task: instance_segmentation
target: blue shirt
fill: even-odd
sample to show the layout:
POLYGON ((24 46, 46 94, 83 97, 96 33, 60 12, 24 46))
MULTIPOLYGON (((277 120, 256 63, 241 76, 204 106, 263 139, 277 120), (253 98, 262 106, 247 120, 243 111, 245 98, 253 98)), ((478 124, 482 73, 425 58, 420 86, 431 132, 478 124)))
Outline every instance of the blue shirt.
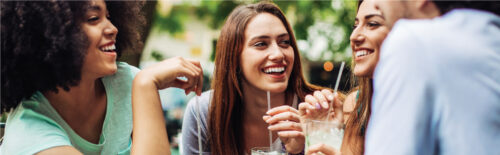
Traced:
POLYGON ((374 92, 372 100, 372 112, 366 135, 366 154, 370 155, 375 154, 476 154, 500 154, 500 18, 493 14, 477 10, 463 9, 456 9, 446 14, 433 19, 419 20, 399 20, 382 45, 380 58, 374 74, 374 92))

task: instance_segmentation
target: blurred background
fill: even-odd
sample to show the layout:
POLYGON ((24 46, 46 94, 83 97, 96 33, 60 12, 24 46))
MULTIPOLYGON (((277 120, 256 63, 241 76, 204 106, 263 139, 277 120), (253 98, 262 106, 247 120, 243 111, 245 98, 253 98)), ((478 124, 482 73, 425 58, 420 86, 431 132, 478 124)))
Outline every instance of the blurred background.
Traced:
MULTIPOLYGON (((146 26, 143 30, 144 51, 131 54, 124 53, 120 61, 124 61, 141 69, 162 60, 177 56, 199 60, 202 65, 205 78, 204 89, 208 91, 213 71, 213 63, 215 55, 215 48, 221 28, 230 12, 240 4, 247 4, 259 2, 254 0, 212 0, 208 1, 194 0, 161 0, 159 1, 146 1, 143 12, 147 20, 146 26)), ((316 1, 302 0, 292 1, 274 1, 284 12, 294 31, 301 56, 301 61, 305 76, 310 83, 332 88, 334 87, 342 60, 346 63, 339 86, 339 90, 344 92, 350 90, 352 84, 348 81, 351 77, 350 69, 351 61, 351 49, 349 43, 349 38, 354 20, 357 1, 353 0, 320 0, 316 1)), ((172 88, 159 91, 167 124, 167 129, 172 147, 173 154, 180 154, 179 146, 180 134, 184 109, 192 95, 186 96, 183 90, 172 88)), ((1 116, 0 121, 0 136, 3 132, 3 124, 7 116, 1 116)))

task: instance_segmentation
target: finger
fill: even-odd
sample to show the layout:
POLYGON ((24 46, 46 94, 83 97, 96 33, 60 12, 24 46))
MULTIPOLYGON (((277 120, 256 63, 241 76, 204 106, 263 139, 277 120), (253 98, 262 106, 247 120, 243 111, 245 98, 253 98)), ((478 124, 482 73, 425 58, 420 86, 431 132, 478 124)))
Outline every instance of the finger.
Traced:
POLYGON ((329 104, 328 101, 324 95, 319 91, 315 91, 314 93, 314 97, 319 101, 323 109, 327 109, 329 108, 329 104))
POLYGON ((192 82, 191 78, 194 73, 189 69, 184 67, 182 67, 177 71, 176 76, 179 77, 184 77, 187 79, 181 79, 177 78, 169 85, 171 86, 179 88, 186 90, 188 90, 188 88, 192 86, 192 82))
POLYGON ((186 77, 188 78, 189 87, 185 89, 187 93, 189 90, 189 92, 193 91, 198 94, 201 94, 199 90, 198 91, 198 86, 200 83, 200 76, 202 77, 201 73, 201 69, 197 67, 197 66, 186 61, 182 64, 182 66, 187 69, 185 70, 190 70, 190 73, 192 74, 188 74, 186 77))
POLYGON ((299 131, 279 131, 278 134, 279 137, 284 138, 289 138, 304 137, 304 136, 303 132, 299 131))
POLYGON ((200 61, 192 59, 188 59, 190 58, 186 59, 185 60, 198 67, 201 69, 201 65, 200 61))
POLYGON ((329 102, 333 101, 334 97, 334 96, 333 92, 328 89, 323 89, 321 92, 323 95, 324 96, 328 99, 329 102))
POLYGON ((302 117, 308 114, 309 109, 313 109, 315 108, 308 103, 304 102, 303 102, 301 103, 300 103, 298 107, 299 107, 299 115, 302 117))
POLYGON ((320 144, 316 144, 312 146, 309 147, 307 151, 307 154, 318 153, 322 153, 326 155, 336 155, 340 154, 340 152, 332 147, 322 143, 320 144))
POLYGON ((271 116, 265 115, 264 117, 263 115, 263 120, 266 121, 270 118, 271 118, 271 116))
POLYGON ((271 124, 278 123, 276 122, 283 121, 287 121, 300 122, 300 118, 298 114, 296 113, 288 112, 284 112, 282 113, 276 114, 266 121, 266 123, 271 124))
POLYGON ((193 69, 197 72, 199 73, 203 71, 202 70, 200 62, 196 60, 192 59, 183 59, 186 61, 183 61, 184 65, 188 66, 193 69))
POLYGON ((284 106, 281 106, 273 108, 266 112, 266 114, 271 115, 271 116, 274 115, 285 112, 293 112, 298 114, 299 113, 298 110, 292 107, 287 105, 282 105, 284 106))
POLYGON ((197 94, 200 95, 201 95, 201 94, 203 90, 203 79, 204 81, 203 75, 203 71, 201 71, 199 80, 198 81, 197 90, 197 94))
POLYGON ((302 131, 301 124, 299 123, 287 121, 282 121, 278 123, 270 126, 267 128, 272 131, 287 131, 291 130, 296 131, 302 131))
POLYGON ((191 59, 184 59, 188 62, 189 62, 199 75, 198 81, 194 91, 198 94, 196 95, 201 95, 203 87, 203 70, 199 61, 191 59))
MULTIPOLYGON (((318 105, 319 105, 319 102, 314 96, 310 95, 306 95, 305 100, 306 102, 313 106, 318 105)), ((321 109, 320 105, 318 108, 321 109)))
POLYGON ((335 96, 334 99, 334 111, 335 115, 334 118, 340 122, 344 122, 343 119, 344 115, 343 117, 343 104, 340 100, 337 93, 335 93, 334 96, 335 96))

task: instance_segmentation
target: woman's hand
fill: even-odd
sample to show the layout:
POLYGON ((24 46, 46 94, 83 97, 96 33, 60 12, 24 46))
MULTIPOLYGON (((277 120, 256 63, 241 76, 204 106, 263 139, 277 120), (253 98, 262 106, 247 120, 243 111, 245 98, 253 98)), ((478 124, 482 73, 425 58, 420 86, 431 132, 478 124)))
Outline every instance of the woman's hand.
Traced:
POLYGON ((331 110, 332 110, 330 114, 334 116, 334 119, 338 120, 339 122, 343 122, 343 102, 339 99, 338 94, 333 94, 330 90, 324 89, 321 91, 315 91, 312 95, 310 94, 305 97, 305 102, 299 104, 299 113, 302 119, 325 120, 328 114, 328 110, 330 110, 330 104, 334 99, 335 101, 331 110))
POLYGON ((309 147, 307 151, 306 149, 306 155, 316 155, 322 153, 324 155, 341 155, 341 152, 337 150, 330 146, 323 144, 317 144, 309 147))
POLYGON ((158 90, 163 89, 170 87, 175 87, 180 88, 185 90, 187 94, 193 91, 200 96, 202 91, 203 78, 203 74, 201 66, 199 61, 192 60, 179 57, 175 57, 160 62, 151 66, 150 66, 138 73, 137 78, 143 82, 151 82, 155 84, 158 90), (178 78, 180 77, 185 77, 186 79, 178 78))
POLYGON ((270 131, 277 132, 280 139, 285 145, 286 151, 295 154, 300 153, 304 149, 305 139, 301 126, 300 122, 300 118, 298 110, 289 106, 285 105, 271 109, 266 113, 270 116, 263 116, 264 121, 270 125, 268 128, 270 131))

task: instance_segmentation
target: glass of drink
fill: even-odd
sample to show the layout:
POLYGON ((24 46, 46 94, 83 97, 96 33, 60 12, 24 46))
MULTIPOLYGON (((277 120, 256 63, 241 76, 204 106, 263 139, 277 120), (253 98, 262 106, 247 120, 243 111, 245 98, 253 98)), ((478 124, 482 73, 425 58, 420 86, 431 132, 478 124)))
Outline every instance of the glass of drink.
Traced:
POLYGON ((287 154, 281 151, 283 150, 279 149, 276 149, 272 150, 268 147, 255 147, 251 149, 251 155, 285 155, 287 154))
POLYGON ((305 126, 305 135, 306 139, 305 148, 306 152, 310 146, 317 144, 324 144, 333 148, 340 151, 340 147, 341 147, 344 134, 344 124, 336 120, 315 120, 307 119, 303 125, 305 126))

